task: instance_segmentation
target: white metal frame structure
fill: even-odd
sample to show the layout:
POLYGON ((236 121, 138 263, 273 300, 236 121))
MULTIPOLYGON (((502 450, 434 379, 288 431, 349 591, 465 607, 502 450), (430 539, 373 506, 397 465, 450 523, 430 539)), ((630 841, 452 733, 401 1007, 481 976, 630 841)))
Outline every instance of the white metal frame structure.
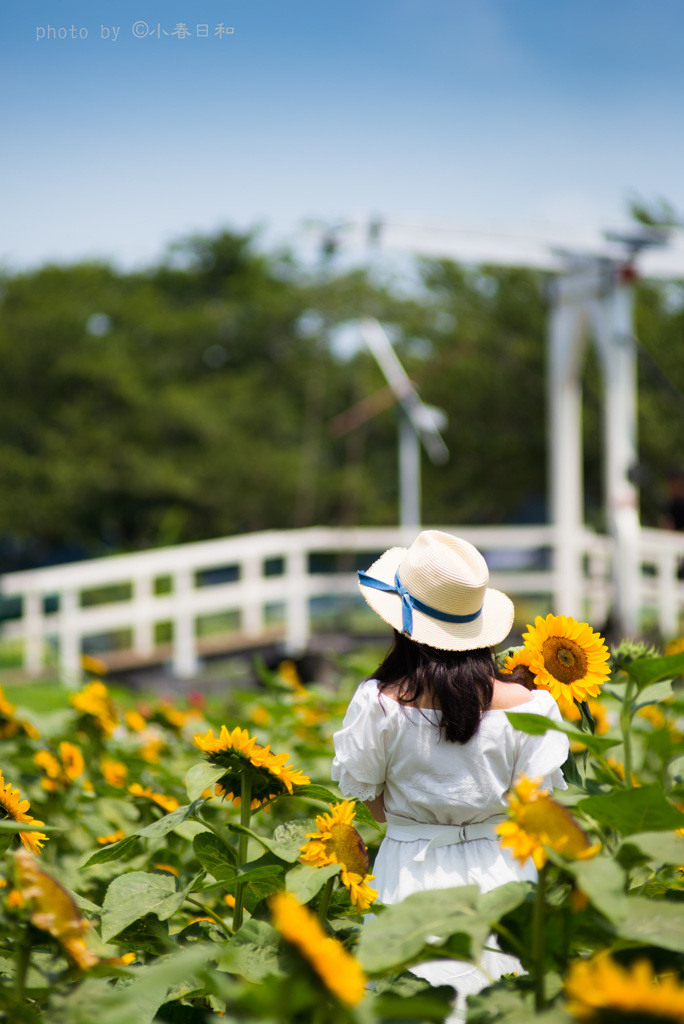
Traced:
POLYGON ((594 339, 602 367, 604 403, 604 498, 608 528, 614 542, 615 619, 623 632, 634 635, 639 629, 639 530, 638 493, 633 480, 637 463, 636 416, 637 377, 632 318, 634 274, 630 262, 596 259, 580 262, 556 279, 549 331, 548 404, 549 416, 548 473, 552 518, 564 542, 558 546, 560 587, 556 612, 581 618, 583 611, 581 597, 581 554, 578 538, 583 522, 583 491, 581 405, 581 370, 587 339, 594 339))
MULTIPOLYGON (((580 364, 588 337, 597 344, 603 375, 604 416, 604 498, 608 528, 613 541, 614 623, 623 633, 634 634, 639 630, 639 500, 633 472, 637 464, 636 412, 637 384, 634 332, 632 322, 636 255, 639 275, 657 279, 684 279, 684 230, 671 231, 634 225, 618 230, 504 232, 500 230, 434 228, 418 225, 374 222, 373 243, 390 252, 410 252, 450 258, 463 263, 530 267, 557 274, 549 328, 549 372, 548 387, 549 457, 548 488, 552 521, 558 531, 557 566, 560 582, 555 612, 582 616, 579 532, 583 523, 583 491, 580 364)), ((351 222, 345 227, 350 241, 359 245, 364 239, 365 225, 351 222)))

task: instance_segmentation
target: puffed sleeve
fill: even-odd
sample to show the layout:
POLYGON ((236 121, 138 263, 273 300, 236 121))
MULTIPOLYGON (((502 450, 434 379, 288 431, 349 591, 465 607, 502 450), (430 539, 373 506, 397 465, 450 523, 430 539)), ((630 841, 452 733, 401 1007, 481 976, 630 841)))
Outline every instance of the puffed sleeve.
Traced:
POLYGON ((335 751, 331 774, 344 795, 362 801, 371 800, 383 793, 390 726, 387 708, 380 698, 375 680, 367 680, 358 688, 351 701, 344 718, 342 728, 333 735, 335 751))
MULTIPOLYGON (((523 774, 530 778, 542 777, 546 788, 568 789, 560 767, 568 758, 569 748, 569 738, 559 731, 551 729, 540 735, 531 735, 516 729, 516 758, 514 772, 514 779, 523 774)), ((548 691, 539 690, 534 693, 534 698, 524 710, 542 715, 554 721, 561 722, 562 718, 556 701, 548 691)))

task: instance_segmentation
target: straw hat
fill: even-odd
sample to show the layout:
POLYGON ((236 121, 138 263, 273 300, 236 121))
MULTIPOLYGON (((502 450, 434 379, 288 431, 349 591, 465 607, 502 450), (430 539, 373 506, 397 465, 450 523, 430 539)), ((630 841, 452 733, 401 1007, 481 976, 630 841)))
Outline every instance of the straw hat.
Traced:
POLYGON ((385 552, 366 572, 359 572, 359 587, 366 601, 383 620, 418 643, 445 650, 470 650, 494 646, 504 640, 512 627, 514 608, 512 601, 502 592, 488 588, 489 572, 484 558, 471 543, 441 531, 428 530, 421 532, 409 548, 394 547, 385 552))

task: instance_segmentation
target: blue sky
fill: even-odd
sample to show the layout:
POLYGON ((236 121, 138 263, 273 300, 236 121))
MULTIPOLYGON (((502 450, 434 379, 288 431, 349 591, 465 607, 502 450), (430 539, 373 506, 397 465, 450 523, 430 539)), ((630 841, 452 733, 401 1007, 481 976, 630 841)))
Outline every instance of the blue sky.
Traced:
POLYGON ((327 221, 371 214, 433 224, 513 226, 609 222, 624 214, 630 193, 665 197, 684 210, 684 60, 684 5, 678 0, 372 0, 24 0, 0 12, 0 80, 3 102, 0 264, 12 269, 53 259, 108 258, 127 266, 152 262, 169 242, 191 232, 264 225, 269 238, 296 240, 306 219, 327 221), (193 33, 182 39, 172 33, 180 23, 193 33), (235 31, 229 35, 214 35, 220 24, 235 31), (208 36, 197 36, 197 24, 207 25, 208 36))

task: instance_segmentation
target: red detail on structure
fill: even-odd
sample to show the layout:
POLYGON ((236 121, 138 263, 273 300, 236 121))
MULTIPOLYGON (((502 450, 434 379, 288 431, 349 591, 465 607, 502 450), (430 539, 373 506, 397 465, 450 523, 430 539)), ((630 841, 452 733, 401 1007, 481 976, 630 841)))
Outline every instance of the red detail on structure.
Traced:
POLYGON ((622 263, 618 269, 618 279, 621 284, 634 284, 638 278, 638 272, 633 263, 622 263))

